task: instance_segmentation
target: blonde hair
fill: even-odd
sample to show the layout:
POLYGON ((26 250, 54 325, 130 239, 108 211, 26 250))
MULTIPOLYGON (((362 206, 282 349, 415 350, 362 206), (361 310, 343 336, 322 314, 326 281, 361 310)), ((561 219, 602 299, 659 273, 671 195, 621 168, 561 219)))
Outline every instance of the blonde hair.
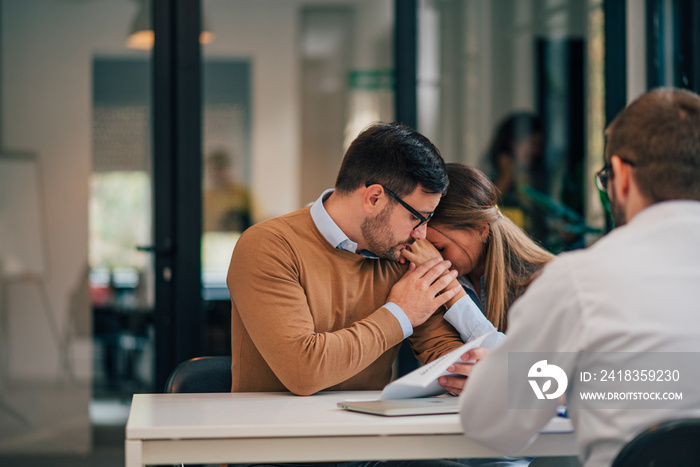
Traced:
POLYGON ((486 302, 486 317, 502 332, 507 329, 507 312, 513 302, 529 285, 539 273, 542 267, 554 256, 540 246, 510 220, 501 213, 497 205, 498 191, 485 174, 477 169, 462 164, 450 163, 446 165, 450 183, 446 194, 440 201, 431 221, 438 229, 442 226, 454 230, 476 230, 485 224, 489 226, 489 231, 483 259, 485 265, 484 284, 488 294, 486 302))

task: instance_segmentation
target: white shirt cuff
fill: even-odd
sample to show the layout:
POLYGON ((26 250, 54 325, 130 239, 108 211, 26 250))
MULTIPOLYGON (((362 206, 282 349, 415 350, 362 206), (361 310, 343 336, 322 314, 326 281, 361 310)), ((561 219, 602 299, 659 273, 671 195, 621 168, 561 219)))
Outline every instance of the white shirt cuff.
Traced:
MULTIPOLYGON (((491 333, 496 330, 492 323, 486 318, 482 312, 469 296, 467 295, 458 300, 454 305, 447 310, 444 317, 459 333, 464 342, 468 342, 485 334, 491 333)), ((484 342, 483 347, 489 349, 501 342, 506 336, 500 332, 496 332, 484 342)))
POLYGON ((388 309, 396 318, 399 322, 403 331, 403 334, 404 340, 413 334, 413 328, 407 316, 400 306, 392 302, 389 302, 384 305, 384 308, 388 309))

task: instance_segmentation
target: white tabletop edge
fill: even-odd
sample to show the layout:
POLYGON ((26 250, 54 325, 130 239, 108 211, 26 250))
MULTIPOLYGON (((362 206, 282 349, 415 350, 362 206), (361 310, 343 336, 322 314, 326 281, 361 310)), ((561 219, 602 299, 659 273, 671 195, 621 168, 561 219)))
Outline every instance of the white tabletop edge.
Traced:
MULTIPOLYGON (((327 392, 308 397, 296 396, 290 393, 228 393, 206 394, 134 394, 126 430, 126 439, 165 439, 176 437, 181 439, 287 437, 399 435, 410 434, 456 434, 463 433, 458 414, 399 417, 383 417, 346 411, 336 407, 337 402, 349 399, 377 399, 379 391, 363 391, 359 392, 327 392)), ((554 418, 542 432, 571 432, 570 420, 554 418)))

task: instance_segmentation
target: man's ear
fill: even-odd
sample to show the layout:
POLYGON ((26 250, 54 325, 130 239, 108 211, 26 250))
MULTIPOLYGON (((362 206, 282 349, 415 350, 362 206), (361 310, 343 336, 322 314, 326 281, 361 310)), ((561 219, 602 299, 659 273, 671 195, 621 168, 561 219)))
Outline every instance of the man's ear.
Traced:
POLYGON ((616 155, 612 155, 610 160, 614 179, 612 182, 612 186, 616 199, 623 203, 627 201, 630 193, 632 172, 631 169, 631 165, 624 163, 620 157, 616 155))
POLYGON ((378 184, 374 184, 366 187, 362 193, 362 204, 364 212, 369 215, 375 214, 383 209, 385 200, 386 197, 382 196, 384 193, 382 186, 378 184))

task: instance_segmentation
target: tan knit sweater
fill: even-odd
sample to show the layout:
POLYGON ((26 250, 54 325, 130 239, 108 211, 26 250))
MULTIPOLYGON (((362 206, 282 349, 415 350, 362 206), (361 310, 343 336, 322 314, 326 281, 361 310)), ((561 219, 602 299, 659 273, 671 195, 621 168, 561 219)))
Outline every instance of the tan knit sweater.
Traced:
MULTIPOLYGON (((392 285, 404 274, 405 266, 389 260, 370 259, 332 247, 315 226, 308 207, 281 217, 269 220, 247 229, 238 241, 232 256, 227 281, 232 300, 232 392, 288 390, 303 396, 323 390, 379 390, 391 380, 392 366, 404 335, 397 320, 384 306, 392 285)), ((424 324, 415 329, 410 341, 416 355, 423 362, 432 360, 462 344, 458 334, 443 318, 441 313, 436 313, 424 324)))

